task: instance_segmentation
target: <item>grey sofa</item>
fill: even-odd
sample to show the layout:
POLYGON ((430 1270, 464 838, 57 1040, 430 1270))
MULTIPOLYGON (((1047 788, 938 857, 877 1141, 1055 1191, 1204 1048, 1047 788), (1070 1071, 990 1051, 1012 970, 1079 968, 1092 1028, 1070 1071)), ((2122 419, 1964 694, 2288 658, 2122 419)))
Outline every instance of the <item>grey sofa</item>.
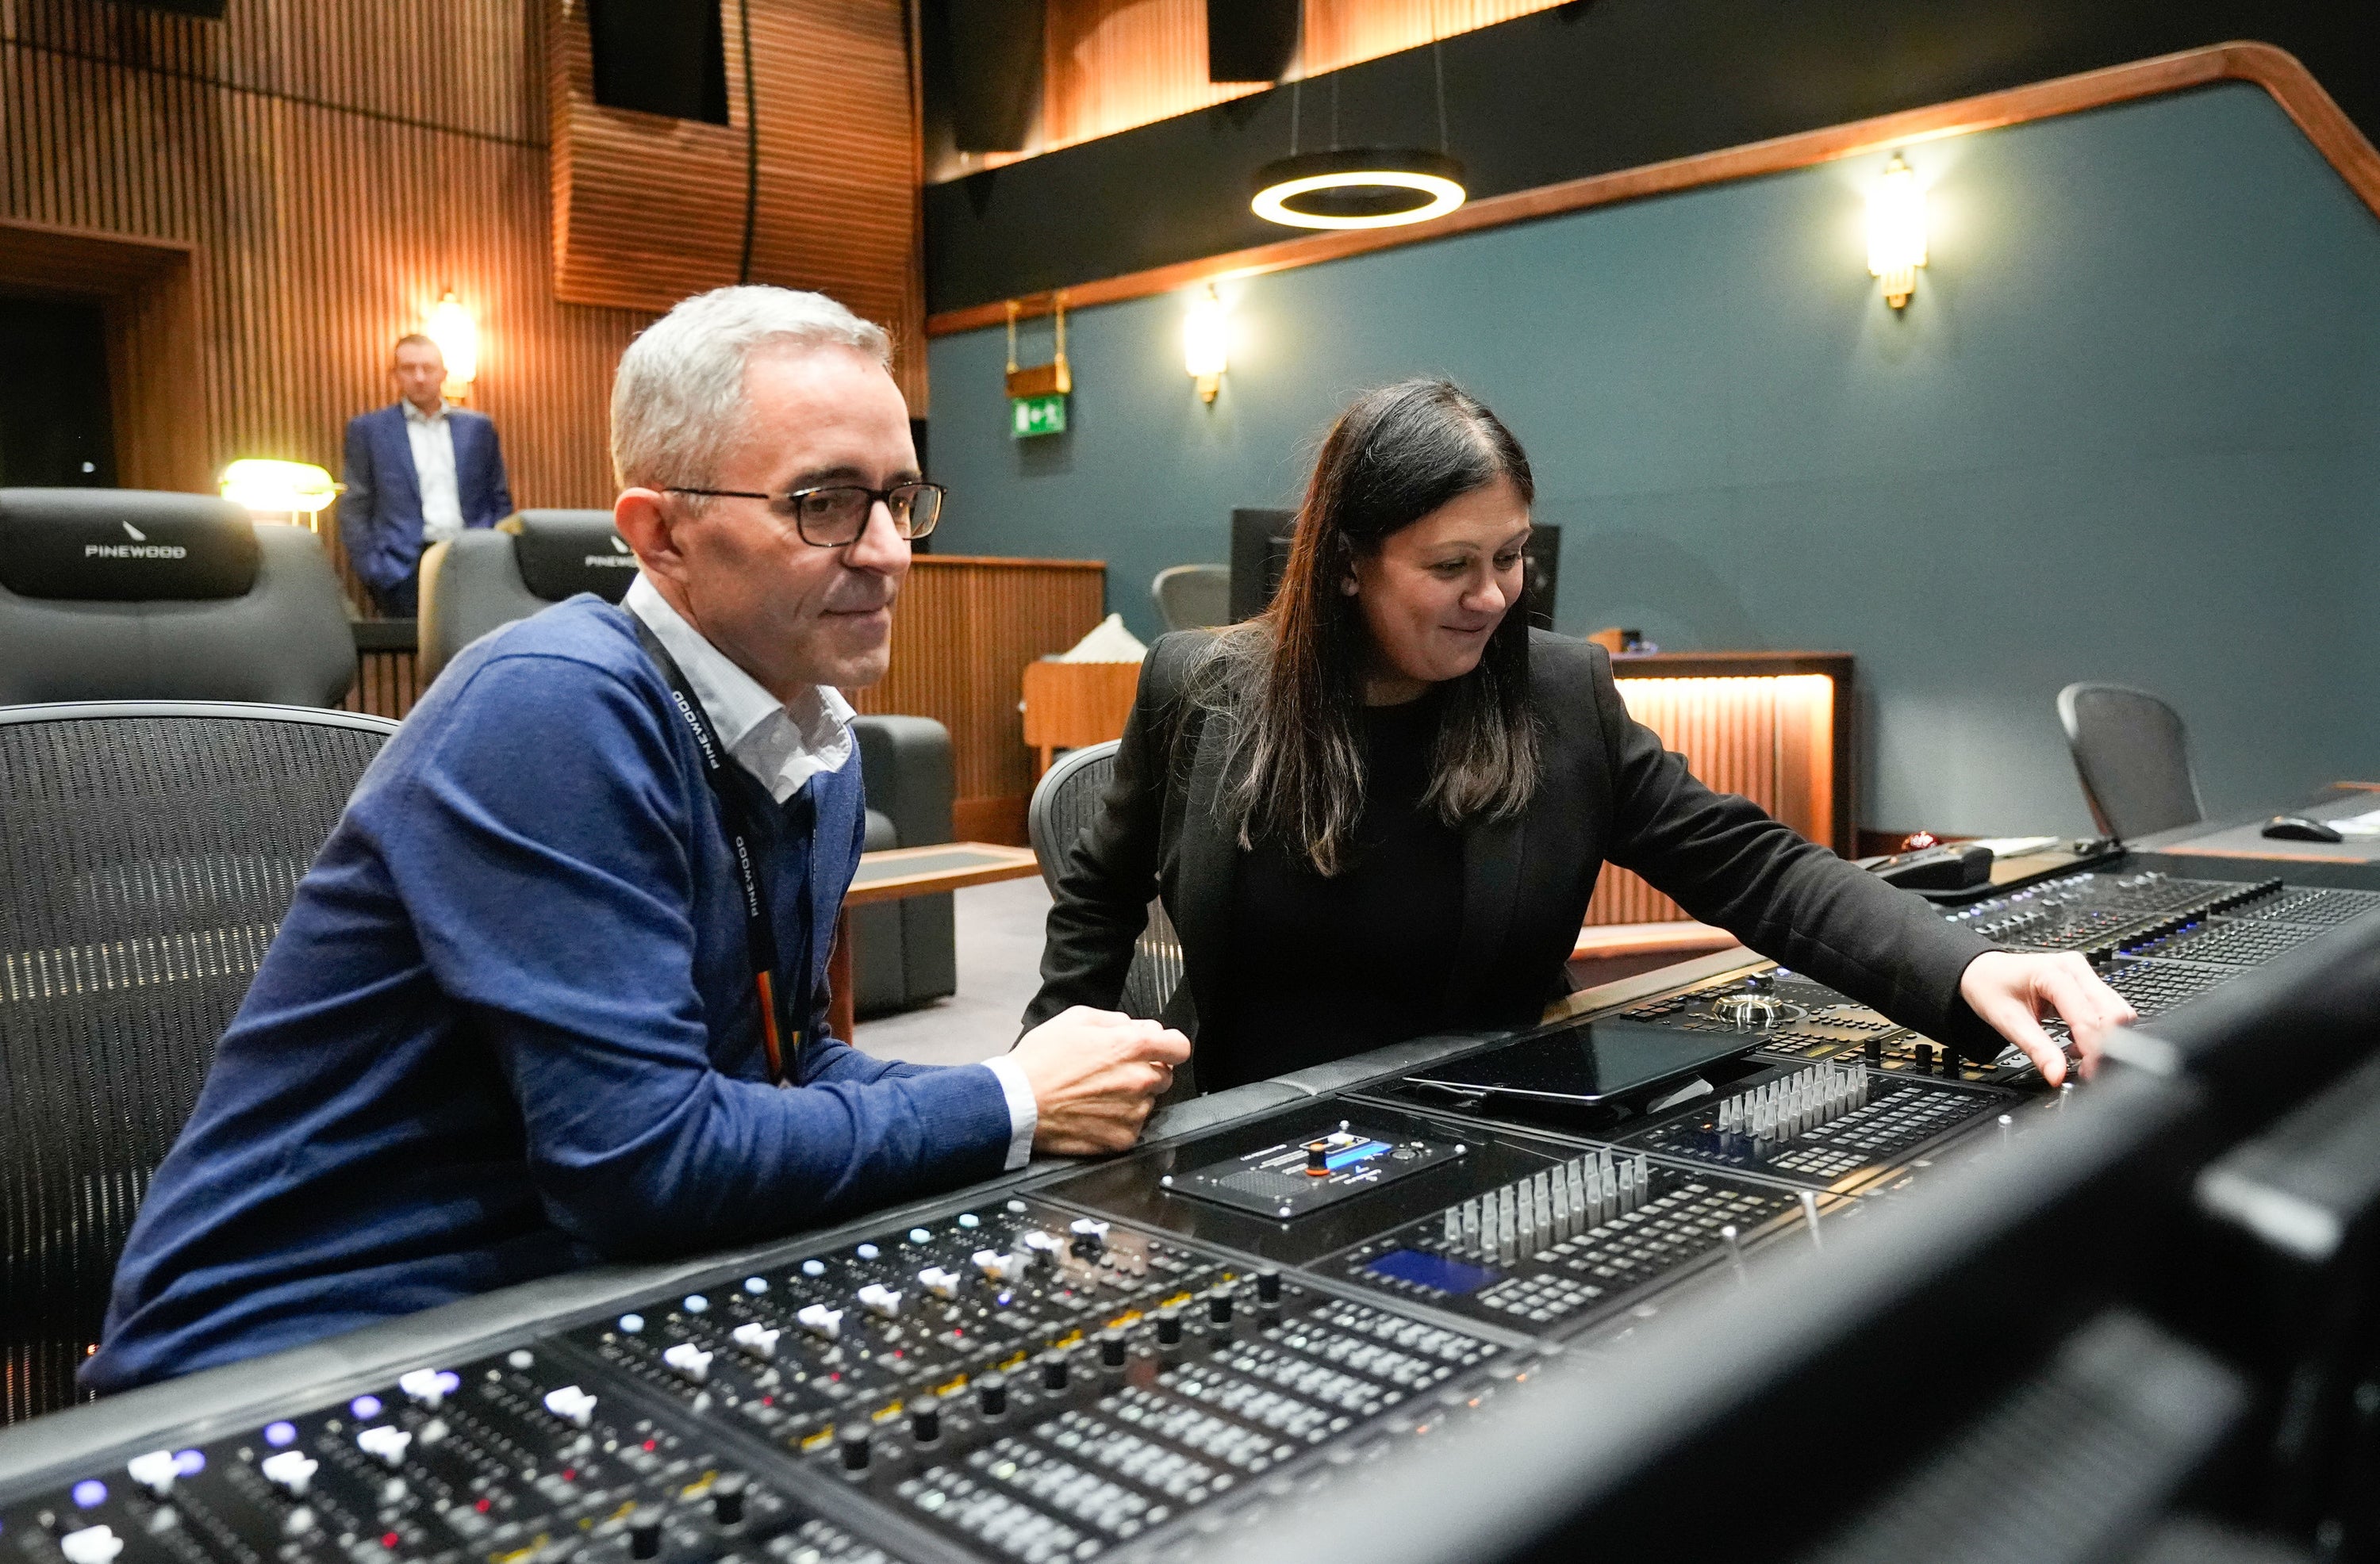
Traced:
POLYGON ((300 526, 253 523, 244 509, 209 495, 127 490, 0 488, 0 705, 95 699, 208 699, 333 708, 344 698, 356 678, 356 647, 335 576, 317 539, 300 526))
MULTIPOLYGON (((427 551, 422 561, 419 615, 420 673, 426 685, 471 640, 584 590, 618 602, 635 576, 635 558, 617 537, 609 511, 532 510, 519 513, 495 530, 471 530, 427 551)), ((936 721, 912 716, 863 716, 855 721, 868 796, 866 849, 924 845, 951 840, 954 778, 948 731, 936 721)), ((855 1010, 864 1015, 913 1006, 953 993, 956 986, 953 906, 947 894, 853 909, 855 1010)))

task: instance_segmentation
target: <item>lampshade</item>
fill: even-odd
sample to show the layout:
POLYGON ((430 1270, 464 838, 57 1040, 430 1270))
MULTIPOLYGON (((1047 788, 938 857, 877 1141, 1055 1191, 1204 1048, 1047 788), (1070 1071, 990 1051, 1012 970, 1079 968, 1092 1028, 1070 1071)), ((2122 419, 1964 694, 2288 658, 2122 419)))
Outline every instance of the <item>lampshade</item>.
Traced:
POLYGON ((467 385, 476 379, 479 345, 476 321, 450 289, 431 310, 424 331, 438 346, 446 366, 448 383, 467 385))
POLYGON ((1227 320, 1224 309, 1211 284, 1193 300, 1185 315, 1184 331, 1185 371, 1194 378, 1201 400, 1213 401, 1220 387, 1220 378, 1227 368, 1227 320))
POLYGON ((311 516, 329 505, 343 489, 323 467, 310 464, 273 459, 245 458, 229 463, 220 480, 221 497, 254 513, 311 516))
POLYGON ((1257 176, 1252 209, 1267 220, 1286 225, 1321 229, 1371 228, 1418 223, 1452 212, 1464 202, 1463 165, 1451 155, 1420 150, 1354 149, 1291 156, 1265 165, 1257 176))
POLYGON ((1915 289, 1914 270, 1927 264, 1925 195, 1913 170, 1897 154, 1885 168, 1868 200, 1868 264, 1872 274, 1881 279, 1888 303, 1896 309, 1903 308, 1915 289))

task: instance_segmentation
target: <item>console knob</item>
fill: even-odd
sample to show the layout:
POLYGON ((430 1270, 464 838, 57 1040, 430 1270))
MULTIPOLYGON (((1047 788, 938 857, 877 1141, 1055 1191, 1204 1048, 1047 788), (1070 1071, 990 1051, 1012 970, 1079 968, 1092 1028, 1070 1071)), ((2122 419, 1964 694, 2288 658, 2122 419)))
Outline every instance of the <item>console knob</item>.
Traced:
POLYGON ((392 1469, 400 1465, 412 1440, 412 1434, 393 1425, 382 1425, 364 1429, 357 1435, 357 1446, 367 1454, 374 1457, 392 1469))
POLYGON ((864 1471, 868 1467, 871 1451, 871 1431, 867 1422, 863 1421, 844 1425, 839 1429, 837 1437, 842 1465, 845 1471, 856 1473, 864 1471))
POLYGON ((1061 1351, 1053 1350, 1043 1354, 1041 1360, 1042 1382, 1045 1388, 1052 1390, 1063 1390, 1068 1384, 1070 1364, 1067 1354, 1061 1351))
POLYGON ((662 1540, 662 1522, 658 1516, 640 1515, 631 1520, 627 1529, 630 1557, 638 1560, 650 1560, 659 1556, 662 1540))
POLYGON ((773 1359, 782 1331, 755 1322, 748 1322, 738 1326, 731 1333, 731 1340, 739 1347, 755 1358, 763 1361, 773 1359))
POLYGON ((592 1412, 599 1399, 575 1384, 563 1387, 548 1393, 542 1400, 547 1412, 582 1429, 590 1427, 592 1412))
POLYGON ((1881 1069, 1884 1063, 1883 1037, 1879 1035, 1871 1035, 1864 1042, 1864 1061, 1869 1068, 1881 1069))
POLYGON ((832 1309, 821 1303, 809 1303, 796 1310, 795 1320, 801 1327, 824 1340, 832 1341, 839 1339, 843 1311, 832 1309))
POLYGON ((1086 1258, 1096 1258, 1105 1251, 1110 1224, 1088 1217, 1075 1218, 1070 1225, 1073 1253, 1086 1258))
POLYGON ((1099 1332, 1097 1338, 1102 1365, 1110 1369, 1120 1368, 1125 1365, 1128 1351, 1128 1343, 1122 1330, 1111 1327, 1099 1332))
POLYGON ((897 1318, 903 1299, 902 1292, 885 1287, 878 1282, 861 1286, 856 1294, 857 1301, 864 1309, 883 1318, 890 1319, 897 1318))
POLYGON ((1234 1293, 1228 1285, 1217 1286, 1207 1297, 1208 1320, 1215 1325, 1229 1325, 1233 1317, 1234 1293))
POLYGON ((317 1461, 297 1450, 284 1450, 261 1461, 258 1469, 263 1477, 290 1498, 303 1498, 307 1493, 312 1477, 319 1468, 317 1461))
POLYGON ((928 1292, 946 1300, 954 1300, 965 1284, 963 1275, 935 1265, 918 1271, 917 1280, 928 1292))
POLYGON ((1183 1324, 1180 1307, 1169 1304, 1155 1312, 1157 1341, 1162 1346, 1177 1346, 1183 1339, 1183 1324))
POLYGON ((666 1349, 662 1354, 662 1363, 691 1383, 701 1384, 707 1379, 709 1368, 714 1354, 690 1342, 679 1342, 666 1349))
POLYGON ((460 1376, 451 1371, 419 1369, 401 1375, 398 1380, 398 1389, 413 1403, 428 1411, 436 1412, 446 1397, 455 1393, 460 1387, 460 1376))
POLYGON ((109 1525, 101 1524, 66 1533, 58 1540, 59 1548, 70 1564, 111 1564, 125 1548, 125 1541, 115 1534, 109 1525))
POLYGON ((1915 1045, 1914 1049, 1917 1064, 1917 1073, 1923 1074, 1934 1073, 1935 1068, 1935 1049, 1931 1043, 1920 1042, 1915 1045))
POLYGON ((738 1525, 744 1519, 747 1480, 742 1473, 730 1473, 714 1479, 710 1491, 714 1519, 721 1527, 738 1525))
POLYGON ((1005 1284, 1014 1280, 1025 1274, 1031 1263, 1026 1255, 1014 1252, 1003 1254, 990 1249, 978 1250, 970 1256, 970 1262, 995 1282, 1005 1284))
POLYGON ((912 1399, 909 1404, 911 1429, 915 1441, 922 1446, 938 1442, 940 1432, 940 1398, 929 1391, 912 1399))
POLYGON ((174 1453, 169 1450, 157 1450, 137 1456, 128 1462, 127 1471, 133 1482, 161 1502, 168 1497, 179 1473, 174 1453))
POLYGON ((975 1382, 980 1412, 989 1418, 1004 1414, 1007 1403, 1007 1382, 1004 1376, 995 1370, 978 1376, 975 1382))
POLYGON ((1023 1247, 1032 1261, 1038 1264, 1053 1264, 1064 1247, 1064 1242, 1055 1234, 1039 1228, 1026 1231, 1022 1240, 1023 1247))
POLYGON ((1256 1273, 1256 1284, 1258 1302, 1267 1304, 1274 1304, 1280 1303, 1281 1292, 1281 1277, 1278 1268, 1267 1267, 1256 1273))
POLYGON ((1329 1170, 1330 1144, 1325 1140, 1318 1140, 1305 1144, 1305 1170, 1308 1176, 1326 1176, 1329 1170))

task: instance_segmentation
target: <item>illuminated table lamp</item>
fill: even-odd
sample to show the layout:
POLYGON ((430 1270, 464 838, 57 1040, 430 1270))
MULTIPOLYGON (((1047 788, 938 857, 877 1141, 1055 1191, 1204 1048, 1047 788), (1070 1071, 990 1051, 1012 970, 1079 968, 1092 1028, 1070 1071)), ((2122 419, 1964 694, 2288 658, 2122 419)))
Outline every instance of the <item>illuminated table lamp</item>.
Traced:
POLYGON ((319 515, 344 490, 323 467, 307 463, 269 459, 249 458, 234 461, 224 471, 219 485, 222 497, 246 509, 257 519, 278 517, 317 530, 319 515))
POLYGON ((430 313, 424 331, 438 346, 448 372, 441 393, 447 400, 458 403, 468 401, 476 376, 479 344, 476 320, 450 289, 430 313))

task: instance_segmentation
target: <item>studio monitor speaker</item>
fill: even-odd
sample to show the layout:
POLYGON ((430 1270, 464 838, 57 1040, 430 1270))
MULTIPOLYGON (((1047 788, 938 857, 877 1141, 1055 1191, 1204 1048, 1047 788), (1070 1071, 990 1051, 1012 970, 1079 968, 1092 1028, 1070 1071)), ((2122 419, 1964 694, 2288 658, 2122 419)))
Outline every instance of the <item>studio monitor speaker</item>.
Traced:
POLYGON ((1025 151, 1038 114, 1042 85, 1045 0, 947 0, 952 122, 955 150, 964 152, 1025 151))
POLYGON ((721 11, 718 0, 586 0, 592 52, 594 96, 600 105, 722 125, 730 123, 721 11))
POLYGON ((1277 81, 1287 72, 1297 52, 1303 0, 1206 0, 1208 56, 1211 82, 1277 81))

